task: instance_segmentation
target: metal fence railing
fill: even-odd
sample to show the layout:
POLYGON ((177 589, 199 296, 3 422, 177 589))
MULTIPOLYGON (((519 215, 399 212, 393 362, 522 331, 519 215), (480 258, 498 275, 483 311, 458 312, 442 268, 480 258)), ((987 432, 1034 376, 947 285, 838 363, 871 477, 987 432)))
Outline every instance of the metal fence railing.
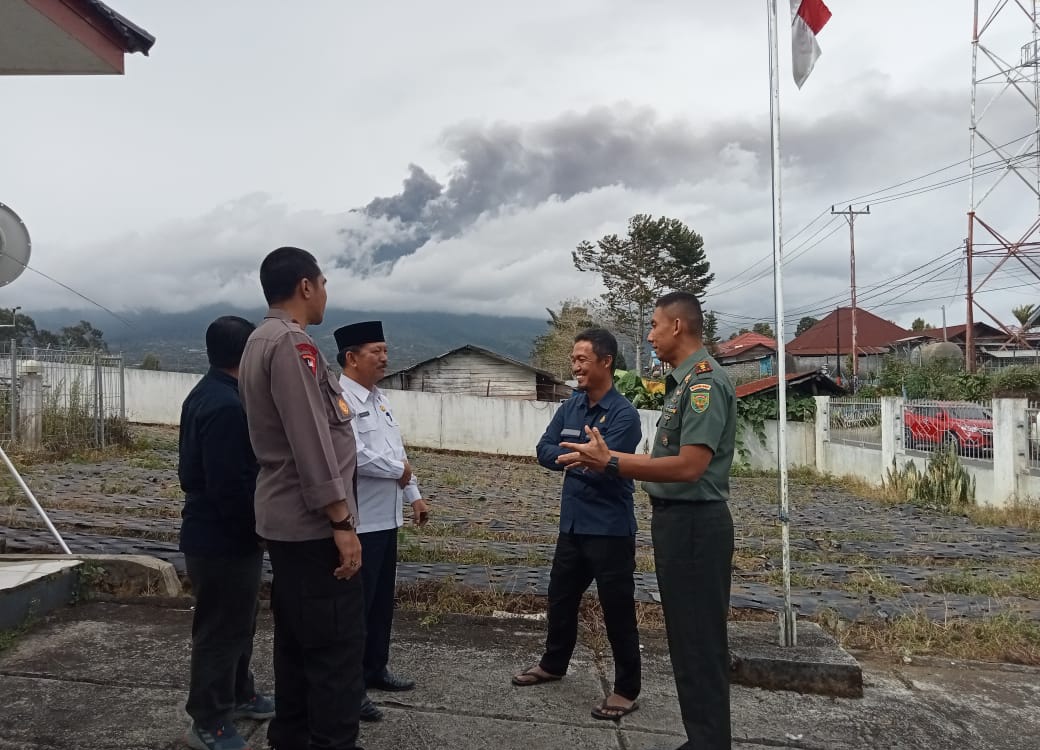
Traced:
POLYGON ((910 451, 931 452, 941 449, 951 449, 960 456, 983 461, 993 461, 993 418, 991 402, 915 400, 905 402, 903 413, 903 439, 905 448, 910 451))
POLYGON ((831 441, 880 447, 882 442, 881 403, 879 399, 854 398, 833 398, 830 403, 829 412, 829 432, 831 441))
POLYGON ((1025 414, 1027 445, 1027 461, 1030 471, 1040 472, 1040 402, 1029 402, 1025 414))
POLYGON ((122 356, 92 351, 73 351, 16 346, 12 341, 0 342, 0 440, 5 445, 24 445, 28 447, 62 450, 103 447, 110 444, 125 442, 128 435, 126 419, 124 365, 122 356))

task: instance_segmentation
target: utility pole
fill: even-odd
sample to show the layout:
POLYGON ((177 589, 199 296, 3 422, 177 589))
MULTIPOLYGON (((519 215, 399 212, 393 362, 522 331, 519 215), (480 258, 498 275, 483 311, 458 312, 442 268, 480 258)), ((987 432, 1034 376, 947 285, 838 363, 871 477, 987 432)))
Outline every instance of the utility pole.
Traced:
POLYGON ((835 355, 835 364, 836 380, 841 381, 840 344, 840 306, 835 311, 836 348, 835 355))
POLYGON ((846 210, 836 211, 832 205, 831 215, 841 215, 845 217, 849 225, 850 231, 850 275, 851 297, 851 373, 853 388, 855 389, 856 379, 858 372, 857 328, 856 319, 856 289, 855 266, 855 247, 854 230, 855 218, 859 215, 870 215, 870 209, 869 204, 864 210, 853 210, 850 204, 846 210))
POLYGON ((947 332, 947 327, 946 312, 945 305, 941 306, 942 312, 942 320, 943 340, 944 342, 948 341, 947 332))

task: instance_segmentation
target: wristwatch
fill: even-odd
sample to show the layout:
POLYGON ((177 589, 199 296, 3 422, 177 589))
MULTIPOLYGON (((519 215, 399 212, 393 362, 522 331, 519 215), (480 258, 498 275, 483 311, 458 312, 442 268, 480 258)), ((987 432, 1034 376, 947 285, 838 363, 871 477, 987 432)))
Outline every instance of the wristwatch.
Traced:
POLYGON ((348 514, 343 520, 337 521, 330 521, 330 525, 334 530, 345 531, 352 531, 355 529, 352 517, 348 514))
POLYGON ((604 472, 607 476, 614 477, 619 477, 619 460, 617 456, 611 456, 604 468, 604 472))

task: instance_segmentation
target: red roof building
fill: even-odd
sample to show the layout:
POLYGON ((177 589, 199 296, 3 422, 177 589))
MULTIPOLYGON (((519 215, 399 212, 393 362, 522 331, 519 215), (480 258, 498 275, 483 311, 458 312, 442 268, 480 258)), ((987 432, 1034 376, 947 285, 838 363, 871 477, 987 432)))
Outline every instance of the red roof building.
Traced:
POLYGON ((776 340, 754 332, 747 332, 716 346, 713 357, 728 371, 730 377, 739 381, 745 379, 771 375, 775 370, 776 340))
POLYGON ((751 351, 757 347, 773 352, 778 348, 775 339, 753 332, 747 332, 727 341, 721 343, 716 347, 715 358, 721 363, 722 359, 734 357, 751 351))
POLYGON ((0 4, 0 75, 74 75, 123 74, 125 69, 124 57, 136 53, 147 55, 155 41, 154 37, 99 0, 8 0, 0 4))
MULTIPOLYGON (((852 308, 838 308, 788 344, 786 348, 787 352, 796 357, 815 357, 834 356, 836 351, 841 355, 849 355, 852 349, 852 308)), ((866 310, 856 307, 857 349, 859 355, 883 354, 889 352, 891 343, 915 334, 866 310)))

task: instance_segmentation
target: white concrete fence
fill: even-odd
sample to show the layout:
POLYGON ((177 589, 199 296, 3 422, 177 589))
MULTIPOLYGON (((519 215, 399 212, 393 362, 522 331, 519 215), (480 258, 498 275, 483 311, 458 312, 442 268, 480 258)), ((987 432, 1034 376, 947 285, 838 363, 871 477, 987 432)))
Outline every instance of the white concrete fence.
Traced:
MULTIPOLYGON (((537 442, 558 406, 554 403, 406 391, 387 391, 395 415, 408 444, 412 447, 533 457, 537 442)), ((912 461, 924 470, 928 454, 907 450, 903 443, 903 399, 881 398, 881 438, 879 446, 829 434, 830 398, 818 396, 816 423, 788 422, 788 467, 803 467, 831 475, 855 477, 878 486, 894 463, 900 468, 912 461)), ((993 460, 961 459, 967 471, 976 478, 978 503, 1004 506, 1016 498, 1040 498, 1040 473, 1030 469, 1026 401, 1014 399, 993 400, 993 460)), ((181 401, 201 376, 181 373, 127 370, 125 394, 128 420, 141 423, 178 424, 181 401)), ((776 469, 776 422, 766 422, 764 444, 747 429, 744 438, 748 464, 755 469, 776 469)), ((640 411, 643 435, 640 450, 647 453, 656 431, 657 412, 640 411)))

